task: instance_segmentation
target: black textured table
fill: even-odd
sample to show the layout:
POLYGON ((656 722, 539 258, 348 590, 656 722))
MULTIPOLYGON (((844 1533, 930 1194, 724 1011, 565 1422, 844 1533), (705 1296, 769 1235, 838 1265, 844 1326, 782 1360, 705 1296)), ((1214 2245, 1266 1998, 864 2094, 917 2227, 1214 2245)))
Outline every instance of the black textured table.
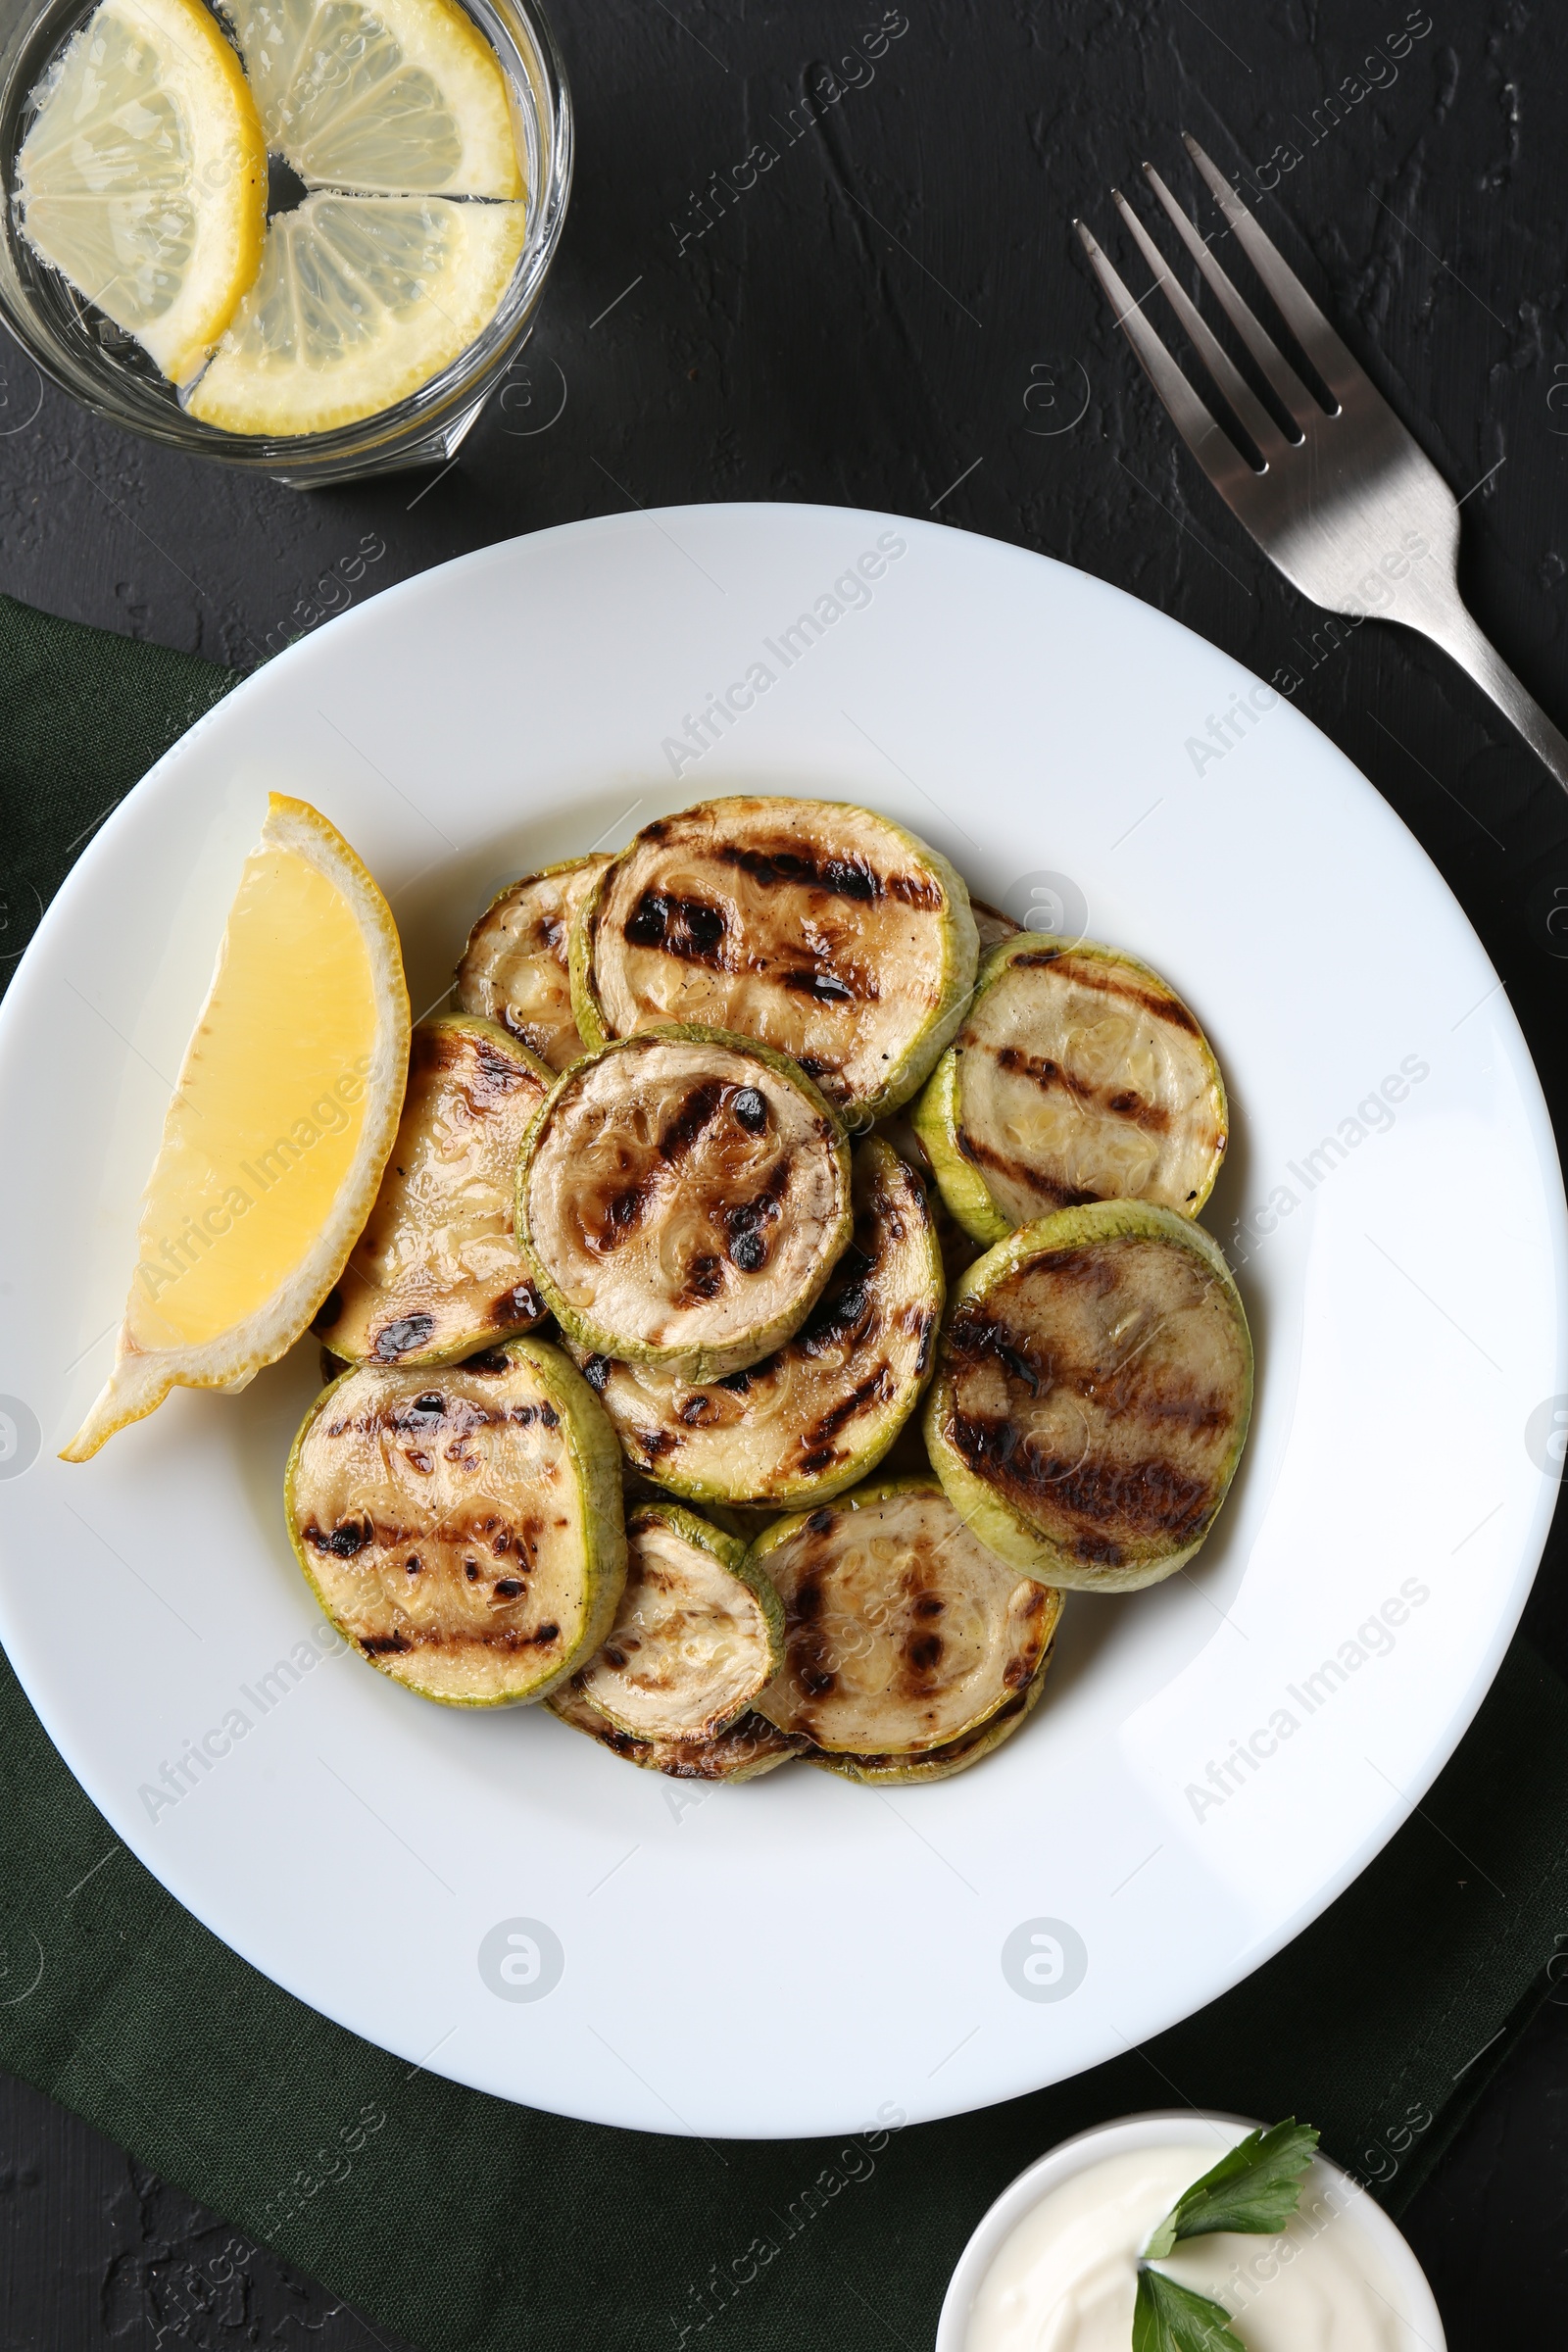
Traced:
MULTIPOLYGON (((1560 1125, 1568 1108, 1568 944, 1547 923, 1568 884, 1568 804, 1463 679, 1424 644, 1372 623, 1354 630, 1303 604, 1258 557, 1199 477, 1116 332, 1067 227, 1079 210, 1126 260, 1107 193, 1149 157, 1196 204, 1178 132, 1192 130, 1236 181, 1455 489, 1467 496, 1462 584, 1483 626, 1558 721, 1568 721, 1568 326, 1560 153, 1568 55, 1550 12, 1518 4, 1202 0, 906 0, 904 9, 557 0, 581 132, 573 207, 536 334, 449 470, 306 496, 164 455, 96 424, 0 345, 0 588, 49 610, 244 667, 396 580, 489 541, 617 508, 732 499, 843 502, 938 519, 1056 555, 1169 612, 1288 691, 1373 780, 1443 869, 1506 983, 1560 1125)), ((29 2089, 12 2084, 0 2103, 0 2348, 310 2343, 336 2352, 386 2340, 29 2089)), ((1555 2339, 1568 2287, 1568 1990, 1541 2010, 1403 2223, 1433 2278, 1453 2352, 1555 2339)), ((1526 1622, 1540 1647, 1568 1673, 1563 1543, 1554 1537, 1526 1622)), ((0 953, 23 947, 36 910, 0 906, 0 953)))

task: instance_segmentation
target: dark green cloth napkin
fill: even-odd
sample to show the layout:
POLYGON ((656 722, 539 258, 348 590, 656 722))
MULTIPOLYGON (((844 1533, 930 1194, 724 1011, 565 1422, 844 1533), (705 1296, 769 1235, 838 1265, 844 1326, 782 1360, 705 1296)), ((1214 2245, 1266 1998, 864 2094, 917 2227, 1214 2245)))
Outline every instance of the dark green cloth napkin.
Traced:
MULTIPOLYGON (((62 2100, 165 2175, 426 2352, 592 2346, 601 2352, 924 2351, 953 2263, 986 2205, 1021 2168, 1065 2133, 1133 2109, 1189 2103, 1273 2118, 1293 2112, 1319 2125, 1326 2148, 1396 2211, 1424 2176, 1544 1989, 1544 1970, 1568 1922, 1568 1690, 1528 1645, 1517 1642, 1461 1748, 1418 1812, 1349 1890, 1293 1945, 1222 2000, 1149 2045, 1056 2088, 949 2122, 810 2141, 708 2143, 620 2132, 510 2106, 412 2069, 327 2022, 259 1977, 189 1917, 122 1847, 54 1753, 8 1669, 0 1664, 0 2063, 62 2100)), ((99 814, 234 680, 206 664, 49 619, 0 597, 0 811, 12 958, 99 814)), ((812 2005, 831 2002, 833 1962, 788 1953, 776 2030, 810 2034, 812 2005)))

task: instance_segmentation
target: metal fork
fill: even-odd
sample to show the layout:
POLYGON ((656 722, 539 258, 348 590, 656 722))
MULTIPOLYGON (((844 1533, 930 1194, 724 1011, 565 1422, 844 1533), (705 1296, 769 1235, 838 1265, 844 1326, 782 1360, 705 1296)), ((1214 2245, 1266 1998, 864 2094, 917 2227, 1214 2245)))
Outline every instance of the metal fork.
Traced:
POLYGON ((1374 614, 1420 631, 1449 654, 1491 697, 1568 792, 1568 742, 1499 657, 1459 599, 1456 576, 1460 503, 1366 375, 1276 248, 1199 144, 1184 133, 1184 144, 1282 318, 1336 403, 1325 411, 1254 315, 1156 172, 1145 162, 1143 172, 1180 237, 1292 421, 1297 437, 1288 437, 1218 342, 1124 197, 1112 189, 1113 201, 1188 336, 1257 457, 1243 450, 1197 394, 1083 221, 1073 222, 1115 315, 1183 438, 1215 488, 1273 564, 1315 604, 1358 619, 1374 614))

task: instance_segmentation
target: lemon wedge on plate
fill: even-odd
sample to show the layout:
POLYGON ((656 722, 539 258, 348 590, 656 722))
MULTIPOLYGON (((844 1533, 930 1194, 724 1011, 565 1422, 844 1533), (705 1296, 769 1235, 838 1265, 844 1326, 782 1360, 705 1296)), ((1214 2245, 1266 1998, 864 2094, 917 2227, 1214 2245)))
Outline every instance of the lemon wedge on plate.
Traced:
POLYGON ((209 994, 188 1047, 143 1200, 136 1264, 110 1380, 62 1458, 83 1462, 120 1429, 153 1411, 173 1386, 239 1389, 305 1332, 339 1274, 372 1205, 396 1133, 407 1077, 411 1018, 396 926, 377 886, 340 834, 309 804, 273 795, 259 844, 248 858, 230 913, 209 994))
POLYGON ((411 394, 467 348, 493 317, 510 282, 525 234, 525 205, 318 192, 270 223, 260 276, 186 405, 191 416, 229 432, 279 437, 315 433, 377 413, 411 394))
POLYGON ((266 223, 267 158, 262 123, 237 57, 199 0, 106 0, 58 57, 39 89, 37 114, 17 158, 16 173, 24 233, 34 249, 115 323, 136 339, 173 383, 186 382, 226 327, 259 267, 266 223))
POLYGON ((282 154, 308 186, 401 194, 428 192, 512 199, 524 193, 503 74, 495 52, 455 0, 376 0, 372 8, 351 0, 232 0, 228 9, 272 149, 282 154))

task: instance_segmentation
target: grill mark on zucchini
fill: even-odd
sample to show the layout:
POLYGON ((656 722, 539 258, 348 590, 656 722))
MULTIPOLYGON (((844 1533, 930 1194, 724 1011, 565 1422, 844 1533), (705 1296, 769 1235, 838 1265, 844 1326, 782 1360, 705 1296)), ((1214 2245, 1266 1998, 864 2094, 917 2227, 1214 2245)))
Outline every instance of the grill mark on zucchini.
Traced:
MULTIPOLYGON (((805 1760, 837 1776, 873 1786, 921 1784, 950 1777, 974 1765, 1011 1738, 1040 1700, 1053 1649, 1061 1595, 1041 1587, 1042 1602, 1053 1614, 1039 1661, 987 1722, 954 1740, 916 1755, 808 1751, 805 1760)), ((1010 1661, 1008 1677, 1018 1661, 1010 1661)))
POLYGON ((1009 1045, 998 1049, 982 1045, 970 1047, 966 1051, 988 1053, 1004 1071, 1026 1077, 1044 1092, 1062 1090, 1081 1102, 1099 1104, 1153 1133, 1168 1133, 1171 1123, 1169 1110, 1163 1105, 1146 1101, 1133 1089, 1123 1087, 1111 1092, 1076 1076, 1051 1057, 1034 1054, 1009 1045))
POLYGON ((965 1129, 959 1128, 956 1140, 959 1152, 972 1163, 1046 1196, 1059 1208, 1087 1205, 1099 1200, 1101 1195, 1064 1186, 1035 1166, 994 1149, 965 1129))
POLYGON ((368 1656, 387 1654, 407 1655, 423 1650, 456 1654, 467 1649, 513 1655, 530 1648, 550 1648, 560 1642, 560 1627, 550 1623, 531 1632, 510 1627, 451 1630, 398 1629, 386 1636, 357 1637, 358 1646, 368 1656))
POLYGON ((755 850, 724 844, 714 852, 719 861, 743 872, 763 887, 792 886, 814 889, 832 897, 840 897, 870 904, 887 897, 921 910, 939 910, 946 903, 946 895, 931 878, 895 871, 884 875, 863 858, 820 858, 793 849, 755 850))
POLYGON ((719 1080, 704 1080, 689 1091, 680 1108, 660 1133, 658 1147, 660 1156, 666 1166, 678 1165, 689 1153, 700 1136, 711 1122, 727 1091, 719 1080))
POLYGON ((848 1395, 822 1413, 803 1431, 798 1449, 803 1466, 827 1441, 835 1436, 869 1403, 886 1401, 892 1393, 894 1376, 890 1363, 883 1357, 871 1373, 859 1381, 848 1395))
POLYGON ((793 993, 808 997, 817 1004, 871 1004, 879 1001, 879 992, 874 976, 849 969, 842 973, 836 973, 824 967, 793 967, 779 974, 780 985, 793 993))
POLYGON ((655 949, 684 961, 700 963, 717 971, 735 968, 727 952, 727 927, 723 911, 706 902, 655 891, 645 891, 621 928, 624 939, 632 946, 655 949))
MULTIPOLYGON (((1113 1522, 1137 1536, 1168 1536, 1187 1544, 1204 1523, 1212 1503, 1212 1482, 1185 1475, 1163 1458, 1145 1455, 1132 1462, 1045 1454, 1014 1420, 955 1412, 950 1425, 953 1440, 970 1467, 1004 1489, 1035 1502, 1048 1496, 1063 1513, 1093 1523, 1113 1522)), ((1079 1535, 1074 1544, 1082 1555, 1120 1565, 1128 1547, 1118 1541, 1079 1535)))
POLYGON ((1202 1035, 1199 1024, 1181 999, 1157 995, 1112 975, 1091 958, 1077 956, 1071 949, 1020 953, 1013 960, 1016 966, 1027 969, 1058 964, 1067 969, 1076 985, 1134 1004, 1157 1019, 1198 1037, 1202 1035))
MULTIPOLYGON (((749 961, 732 944, 723 910, 704 901, 647 890, 620 930, 627 945, 657 952, 727 975, 749 968, 749 961)), ((781 987, 824 1004, 878 1002, 879 993, 874 975, 849 968, 839 972, 821 965, 791 966, 774 975, 781 987)))
MULTIPOLYGON (((717 1081, 708 1080, 690 1089, 678 1110, 662 1127, 655 1145, 659 1162, 666 1169, 680 1166, 712 1120, 725 1091, 717 1081)), ((598 1246, 608 1252, 619 1247, 637 1228, 657 1194, 658 1170, 651 1165, 638 1180, 606 1198, 598 1221, 598 1246)), ((714 1292, 710 1289, 697 1295, 710 1297, 714 1292)))

